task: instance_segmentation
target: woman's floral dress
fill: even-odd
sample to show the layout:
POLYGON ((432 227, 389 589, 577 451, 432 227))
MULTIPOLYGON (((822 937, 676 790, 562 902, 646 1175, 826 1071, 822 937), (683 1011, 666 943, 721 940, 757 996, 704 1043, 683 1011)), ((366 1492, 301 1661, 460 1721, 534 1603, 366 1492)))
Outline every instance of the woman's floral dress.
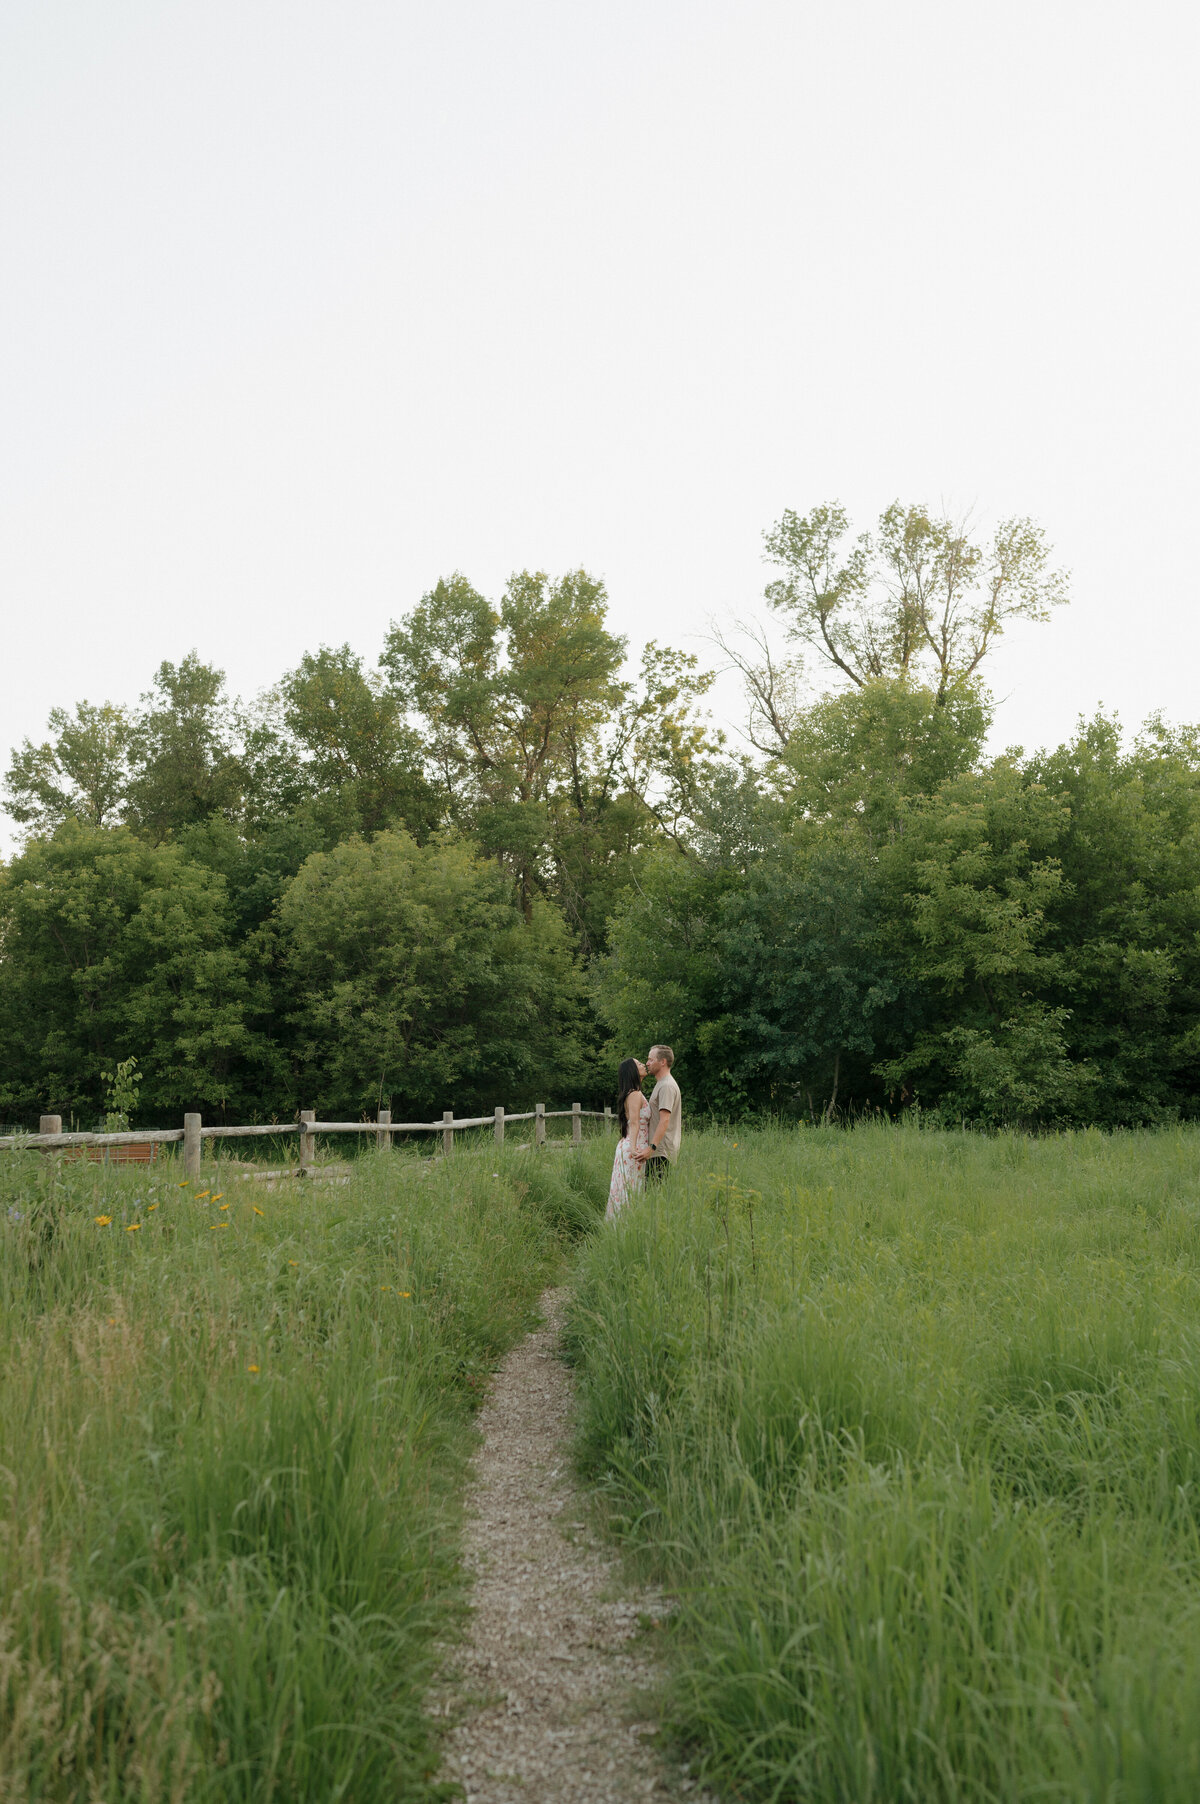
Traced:
POLYGON ((646 1098, 642 1096, 636 1136, 632 1143, 629 1134, 623 1135, 616 1148, 605 1219, 612 1220, 632 1195, 642 1191, 645 1182, 644 1167, 635 1159, 635 1152, 647 1150, 649 1139, 650 1106, 646 1098))

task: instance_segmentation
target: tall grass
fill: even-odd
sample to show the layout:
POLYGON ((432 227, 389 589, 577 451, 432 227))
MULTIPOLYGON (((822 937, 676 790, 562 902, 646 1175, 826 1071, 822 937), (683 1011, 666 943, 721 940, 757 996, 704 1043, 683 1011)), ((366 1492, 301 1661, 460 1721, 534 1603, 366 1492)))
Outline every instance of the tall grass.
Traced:
POLYGON ((1030 1140, 870 1128, 693 1136, 672 1186, 643 1198, 582 1250, 570 1335, 581 1383, 580 1461, 606 1492, 615 1528, 672 1582, 681 1599, 668 1714, 709 1780, 746 1799, 924 1804, 1045 1799, 1131 1804, 1194 1804, 1200 1781, 1200 1136, 1192 1131, 1030 1140))
POLYGON ((0 1159, 0 1793, 5 1800, 254 1800, 413 1800, 437 1797, 435 1739, 420 1709, 439 1637, 451 1632, 462 1597, 456 1566, 456 1511, 474 1405, 497 1358, 528 1325, 539 1288, 559 1266, 563 1245, 602 1203, 572 1159, 452 1159, 437 1169, 395 1153, 362 1158, 345 1187, 190 1184, 170 1161, 138 1172, 25 1154, 0 1159))

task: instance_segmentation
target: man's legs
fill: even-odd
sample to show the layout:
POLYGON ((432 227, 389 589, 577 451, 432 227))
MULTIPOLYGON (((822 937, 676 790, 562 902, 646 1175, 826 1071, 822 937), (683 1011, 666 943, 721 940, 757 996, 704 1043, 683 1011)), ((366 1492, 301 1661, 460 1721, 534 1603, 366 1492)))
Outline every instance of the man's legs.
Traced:
POLYGON ((647 1186, 663 1184, 670 1169, 670 1161, 664 1156, 654 1156, 646 1160, 644 1167, 647 1186))

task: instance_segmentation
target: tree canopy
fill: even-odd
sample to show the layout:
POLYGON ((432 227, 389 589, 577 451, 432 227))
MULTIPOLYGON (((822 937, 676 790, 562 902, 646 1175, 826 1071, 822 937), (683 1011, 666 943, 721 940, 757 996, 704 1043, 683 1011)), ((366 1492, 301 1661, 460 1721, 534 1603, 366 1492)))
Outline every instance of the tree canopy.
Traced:
POLYGON ((849 540, 850 518, 840 503, 821 505, 802 516, 789 509, 765 536, 767 558, 783 572, 766 587, 767 601, 786 618, 791 634, 855 687, 883 679, 928 682, 939 698, 976 676, 995 642, 1014 619, 1043 620, 1066 599, 1066 578, 1049 567, 1050 554, 1043 531, 1030 520, 1013 518, 1000 523, 985 546, 970 539, 964 527, 921 506, 896 502, 881 514, 876 529, 849 540))
POLYGON ((603 1101, 612 1058, 669 1039, 692 1107, 817 1119, 918 1107, 943 1119, 983 1124, 1132 1123, 1194 1116, 1200 1109, 1200 732, 1153 719, 1131 740, 1102 715, 1057 749, 988 755, 987 655, 1012 621, 1041 619, 1066 596, 1039 528, 1011 519, 984 540, 925 508, 895 504, 858 537, 837 504, 784 515, 766 536, 770 604, 790 637, 782 654, 763 625, 723 641, 747 681, 752 757, 733 752, 703 714, 711 677, 690 654, 652 642, 630 649, 610 627, 604 583, 586 571, 518 571, 493 601, 456 572, 388 627, 375 665, 348 645, 318 646, 248 706, 194 653, 161 665, 136 708, 84 702, 52 711, 46 740, 17 747, 5 780, 6 805, 28 840, 0 875, 0 1106, 10 1115, 100 1113, 104 1073, 136 1058, 143 1118, 188 1106, 275 1116, 307 1103, 350 1112, 486 1109, 570 1091, 603 1101))

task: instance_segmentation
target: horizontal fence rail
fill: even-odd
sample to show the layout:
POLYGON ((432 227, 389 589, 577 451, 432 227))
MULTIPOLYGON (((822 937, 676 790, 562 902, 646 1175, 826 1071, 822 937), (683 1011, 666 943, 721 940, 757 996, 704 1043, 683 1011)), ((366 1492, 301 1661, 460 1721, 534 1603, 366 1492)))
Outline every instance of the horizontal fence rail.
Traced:
POLYGON ((151 1130, 110 1133, 98 1132, 44 1132, 4 1136, 0 1141, 0 1149, 46 1148, 51 1149, 75 1146, 116 1146, 180 1142, 186 1137, 183 1129, 151 1130))
POLYGON ((546 1144, 545 1122, 554 1119, 572 1120, 572 1145, 581 1142, 583 1118, 593 1118, 614 1126, 617 1120, 611 1109, 585 1110, 577 1103, 566 1109, 548 1110, 540 1103, 531 1111, 510 1113, 498 1106, 491 1115, 460 1118, 445 1110, 440 1120, 424 1122, 394 1122, 388 1110, 380 1110, 374 1121, 340 1122, 318 1120, 314 1111, 301 1111, 297 1121, 268 1124, 205 1126, 199 1113, 185 1114, 183 1128, 135 1130, 116 1132, 62 1132, 60 1116, 42 1115, 38 1132, 0 1136, 0 1150, 64 1150, 74 1148, 115 1148, 183 1143, 185 1169, 190 1177, 199 1174, 202 1142, 208 1141, 298 1134, 299 1174, 310 1174, 315 1162, 314 1137, 318 1134, 372 1134, 378 1147, 390 1147, 393 1135, 403 1133, 441 1133, 443 1154, 453 1151, 455 1131, 493 1127, 496 1144, 503 1144, 507 1125, 533 1121, 535 1147, 546 1144))

